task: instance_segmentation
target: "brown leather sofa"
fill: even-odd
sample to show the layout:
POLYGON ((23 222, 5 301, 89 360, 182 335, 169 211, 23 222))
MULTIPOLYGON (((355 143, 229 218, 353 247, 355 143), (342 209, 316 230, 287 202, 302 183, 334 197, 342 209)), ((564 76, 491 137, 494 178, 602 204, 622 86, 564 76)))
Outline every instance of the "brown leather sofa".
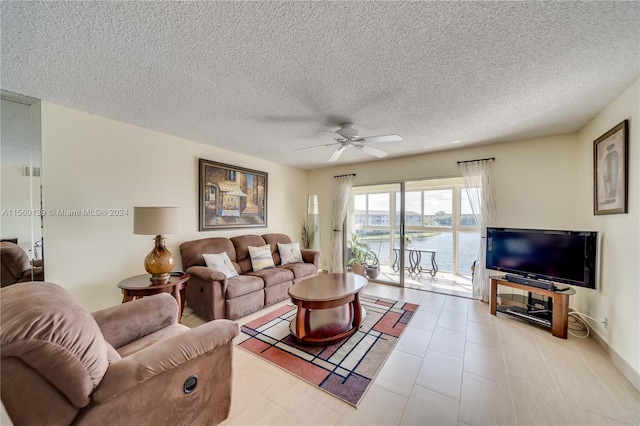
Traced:
POLYGON ((43 273, 42 261, 38 260, 31 262, 26 252, 18 245, 11 242, 0 242, 0 275, 1 287, 20 282, 35 281, 40 281, 44 280, 43 273))
POLYGON ((183 267, 191 276, 186 292, 186 303, 197 315, 207 320, 226 318, 232 320, 245 316, 269 305, 288 298, 288 289, 295 283, 317 275, 320 252, 310 250, 301 250, 303 262, 282 265, 277 244, 289 244, 292 240, 285 234, 271 233, 262 235, 246 235, 229 238, 217 237, 184 242, 180 247, 183 267), (248 246, 260 247, 267 244, 270 246, 275 268, 253 272, 248 246), (216 254, 226 252, 239 275, 228 279, 225 274, 206 266, 203 254, 216 254))
POLYGON ((216 424, 228 417, 231 401, 232 359, 232 340, 239 332, 237 324, 227 320, 213 321, 191 329, 178 323, 178 306, 174 298, 167 293, 147 297, 90 314, 77 304, 63 288, 47 282, 27 282, 9 286, 1 289, 1 399, 13 425, 195 425, 216 424))

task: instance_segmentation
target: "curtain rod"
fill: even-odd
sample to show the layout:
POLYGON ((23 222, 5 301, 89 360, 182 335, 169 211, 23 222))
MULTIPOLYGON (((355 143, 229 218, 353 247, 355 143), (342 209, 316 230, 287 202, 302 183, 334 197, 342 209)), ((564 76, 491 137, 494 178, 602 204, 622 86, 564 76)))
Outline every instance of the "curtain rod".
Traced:
POLYGON ((491 160, 491 161, 495 160, 495 157, 489 157, 491 158, 486 158, 473 160, 459 161, 456 163, 458 164, 471 162, 480 161, 484 161, 491 160))
POLYGON ((336 175, 335 174, 334 178, 345 177, 350 176, 354 176, 355 178, 356 174, 352 173, 352 174, 336 175))

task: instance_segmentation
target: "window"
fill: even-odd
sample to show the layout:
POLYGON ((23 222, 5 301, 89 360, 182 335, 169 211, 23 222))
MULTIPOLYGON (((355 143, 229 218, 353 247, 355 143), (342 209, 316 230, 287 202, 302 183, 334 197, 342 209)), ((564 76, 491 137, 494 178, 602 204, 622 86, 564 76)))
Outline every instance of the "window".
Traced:
POLYGON ((401 224, 404 220, 405 241, 410 241, 409 248, 437 250, 437 260, 439 271, 467 275, 471 275, 471 266, 477 258, 480 234, 461 178, 443 179, 405 182, 405 217, 401 217, 401 184, 363 186, 354 188, 354 214, 350 221, 350 232, 356 232, 365 236, 370 245, 378 254, 381 265, 393 266, 394 256, 393 249, 399 247, 399 237, 401 224))

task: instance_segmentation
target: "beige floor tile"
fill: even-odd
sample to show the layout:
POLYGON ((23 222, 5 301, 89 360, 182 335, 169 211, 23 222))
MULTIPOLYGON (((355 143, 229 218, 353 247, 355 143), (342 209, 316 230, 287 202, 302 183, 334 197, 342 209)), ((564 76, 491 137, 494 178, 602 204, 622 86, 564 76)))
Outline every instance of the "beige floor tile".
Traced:
POLYGON ((465 340, 465 333, 448 329, 446 328, 436 327, 432 335, 428 350, 430 350, 446 354, 461 359, 464 357, 465 340))
POLYGON ((250 398, 238 398, 234 392, 232 399, 232 404, 229 417, 221 425, 275 425, 282 424, 282 419, 288 418, 291 414, 268 399, 261 395, 254 395, 250 398))
POLYGON ((509 383, 514 406, 516 419, 519 426, 529 425, 533 426, 554 425, 562 425, 567 426, 576 424, 571 411, 567 409, 567 404, 553 384, 549 383, 544 384, 531 382, 514 376, 509 376, 509 383))
POLYGON ((190 328, 194 328, 207 322, 195 314, 190 315, 185 317, 185 316, 182 317, 180 323, 190 328))
POLYGON ((440 314, 439 319, 437 323, 437 327, 441 327, 465 333, 466 329, 467 321, 467 316, 466 314, 449 311, 445 311, 444 309, 440 314))
POLYGON ((496 322, 500 336, 500 340, 502 344, 505 344, 530 348, 537 348, 537 344, 531 331, 529 325, 513 318, 499 314, 496 318, 496 322))
POLYGON ((290 414, 286 417, 281 419, 277 419, 278 424, 287 425, 332 425, 337 423, 343 414, 348 413, 348 409, 341 412, 336 411, 313 398, 313 394, 318 392, 325 393, 311 385, 296 378, 293 378, 298 382, 288 387, 284 382, 274 388, 263 391, 262 396, 271 400, 277 405, 284 408, 290 414))
POLYGON ((394 349, 414 355, 418 356, 422 358, 425 354, 431 338, 432 332, 419 329, 420 328, 407 327, 397 343, 394 349))
POLYGON ((420 310, 423 310, 440 314, 439 313, 442 311, 447 296, 441 295, 434 293, 426 293, 422 300, 421 299, 420 310))
POLYGON ((439 317, 439 313, 419 309, 415 311, 409 323, 409 328, 418 328, 427 331, 433 331, 435 328, 439 317))
POLYGON ((500 348, 500 337, 497 326, 484 324, 471 321, 467 321, 466 337, 466 341, 478 344, 494 348, 500 348))
POLYGON ((609 390, 600 380, 570 341, 562 339, 556 339, 561 342, 545 339, 549 345, 544 346, 541 339, 536 336, 546 362, 560 392, 569 405, 600 415, 623 422, 629 423, 633 422, 633 415, 623 408, 609 390))
POLYGON ((438 426, 457 425, 458 421, 459 401, 420 386, 415 386, 410 396, 403 416, 400 423, 402 425, 418 425, 427 426, 431 425, 438 426))
POLYGON ((414 384, 422 362, 422 357, 413 355, 394 349, 375 379, 374 384, 408 398, 414 384))
POLYGON ((502 350, 506 365, 507 374, 537 383, 546 384, 552 383, 552 379, 550 371, 545 360, 537 347, 532 348, 519 346, 507 345, 502 345, 502 350))
POLYGON ((460 397, 463 369, 463 360, 433 351, 428 351, 421 366, 416 380, 416 384, 455 399, 459 401, 460 397))
POLYGON ((467 342, 465 349, 463 370, 468 373, 504 384, 506 385, 507 381, 505 364, 501 350, 469 342, 467 342))
POLYGON ((366 396, 357 409, 345 414, 339 419, 338 424, 345 425, 397 425, 400 421, 408 401, 408 398, 401 396, 374 383, 368 391, 366 396))
POLYGON ((490 314, 489 306, 488 304, 476 301, 472 301, 472 304, 470 304, 467 314, 468 321, 472 321, 489 325, 496 325, 496 316, 490 314))
POLYGON ((569 408, 576 422, 576 425, 585 426, 611 426, 626 425, 630 425, 630 423, 624 423, 617 420, 608 418, 594 413, 576 408, 569 408))
POLYGON ((463 373, 462 390, 461 394, 459 418, 460 421, 469 425, 515 425, 516 421, 508 386, 486 379, 472 375, 467 373, 463 373))
POLYGON ((457 297, 453 296, 448 296, 443 306, 443 311, 450 311, 465 314, 467 314, 470 300, 466 298, 457 297))
POLYGON ((578 347, 582 356, 591 369, 605 386, 607 392, 611 394, 622 407, 629 412, 634 424, 640 424, 640 392, 626 378, 622 373, 607 357, 603 349, 599 347, 593 339, 576 339, 576 347, 578 347))

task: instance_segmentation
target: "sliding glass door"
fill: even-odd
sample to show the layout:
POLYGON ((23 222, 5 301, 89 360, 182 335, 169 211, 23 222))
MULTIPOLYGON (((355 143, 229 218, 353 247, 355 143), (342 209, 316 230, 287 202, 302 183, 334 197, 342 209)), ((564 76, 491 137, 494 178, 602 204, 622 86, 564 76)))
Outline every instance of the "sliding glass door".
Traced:
MULTIPOLYGON (((374 280, 391 284, 421 288, 466 286, 471 289, 471 268, 476 259, 480 237, 461 178, 413 181, 388 184, 355 187, 349 223, 349 233, 367 244, 370 251, 374 253, 380 265, 380 273, 374 280)), ((466 288, 456 289, 465 292, 466 288)))

